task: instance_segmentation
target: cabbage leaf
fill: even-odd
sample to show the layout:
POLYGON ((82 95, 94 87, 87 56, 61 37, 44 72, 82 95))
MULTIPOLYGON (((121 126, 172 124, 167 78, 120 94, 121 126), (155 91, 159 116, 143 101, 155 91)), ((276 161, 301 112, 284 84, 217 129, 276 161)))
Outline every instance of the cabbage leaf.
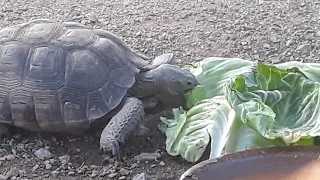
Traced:
POLYGON ((233 120, 233 117, 228 115, 232 109, 226 101, 224 97, 216 97, 200 101, 188 111, 178 108, 173 109, 174 119, 167 119, 161 118, 162 122, 158 128, 167 135, 166 146, 166 151, 172 156, 180 155, 189 162, 195 162, 199 160, 206 149, 211 139, 211 144, 212 154, 216 155, 220 155, 224 147, 225 141, 230 128, 229 128, 233 120))
POLYGON ((248 76, 240 76, 232 80, 229 84, 226 92, 228 101, 238 116, 240 116, 241 121, 260 133, 264 138, 271 139, 281 138, 288 145, 296 142, 302 139, 311 138, 320 135, 320 112, 316 110, 320 109, 320 83, 315 81, 309 80, 298 68, 294 68, 285 70, 279 68, 258 63, 256 69, 248 76))
POLYGON ((187 107, 192 109, 186 110, 179 108, 173 109, 174 119, 163 119, 159 129, 166 135, 166 151, 173 156, 180 155, 189 162, 198 161, 210 142, 210 158, 215 158, 225 153, 230 153, 250 149, 276 146, 299 145, 314 145, 314 138, 320 134, 320 115, 318 111, 320 102, 320 64, 295 62, 288 62, 271 66, 258 62, 254 62, 236 58, 229 58, 211 57, 200 62, 197 68, 191 69, 201 84, 186 94, 187 107))

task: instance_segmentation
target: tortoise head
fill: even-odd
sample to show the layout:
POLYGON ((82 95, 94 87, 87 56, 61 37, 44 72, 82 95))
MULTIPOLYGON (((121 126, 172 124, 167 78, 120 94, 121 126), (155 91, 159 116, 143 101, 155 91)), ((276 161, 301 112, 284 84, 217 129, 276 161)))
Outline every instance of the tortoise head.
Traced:
POLYGON ((163 93, 167 93, 171 95, 184 94, 189 90, 193 89, 194 88, 199 84, 196 78, 189 70, 183 69, 176 65, 168 64, 163 64, 156 68, 155 71, 154 77, 156 81, 156 83, 163 93))
POLYGON ((176 65, 168 64, 163 64, 151 71, 153 71, 152 75, 155 82, 157 95, 156 93, 157 100, 165 104, 171 104, 169 105, 177 104, 173 106, 183 106, 185 102, 185 100, 184 96, 186 92, 196 87, 199 83, 196 78, 189 70, 183 69, 180 67, 176 65))

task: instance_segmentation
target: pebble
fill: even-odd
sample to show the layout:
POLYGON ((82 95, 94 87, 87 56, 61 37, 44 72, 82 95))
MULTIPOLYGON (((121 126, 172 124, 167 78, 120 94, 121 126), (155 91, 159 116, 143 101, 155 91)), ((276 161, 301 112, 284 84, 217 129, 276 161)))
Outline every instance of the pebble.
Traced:
POLYGON ((48 163, 49 164, 44 165, 47 166, 44 168, 48 170, 52 169, 53 166, 52 165, 48 163))
POLYGON ((55 163, 55 159, 51 159, 49 160, 50 164, 54 164, 55 163))
POLYGON ((299 45, 296 50, 301 52, 302 53, 309 53, 311 51, 312 47, 310 44, 301 44, 303 45, 299 45))
POLYGON ((263 45, 264 48, 269 49, 271 46, 269 44, 265 43, 263 45))
POLYGON ((160 166, 165 166, 165 162, 161 161, 159 163, 160 166))
POLYGON ((69 171, 67 174, 71 176, 75 174, 75 172, 73 171, 69 171))
POLYGON ((13 168, 9 170, 6 174, 7 177, 9 178, 14 176, 18 176, 19 175, 19 171, 18 168, 14 167, 13 168))
POLYGON ((294 44, 294 41, 292 39, 288 39, 290 40, 287 40, 286 45, 288 47, 293 44, 294 44))
POLYGON ((5 180, 9 179, 9 177, 5 175, 0 174, 2 175, 0 175, 0 180, 5 180))
POLYGON ((148 175, 145 173, 141 173, 136 175, 131 179, 134 180, 152 180, 152 178, 148 175))
POLYGON ((136 156, 135 155, 135 160, 138 161, 155 161, 160 158, 161 158, 161 154, 159 153, 142 153, 140 154, 136 156))
POLYGON ((62 164, 64 164, 69 163, 70 159, 70 156, 68 155, 63 155, 65 156, 61 156, 58 158, 62 164))
POLYGON ((34 152, 34 155, 38 158, 42 160, 47 159, 49 159, 53 157, 53 156, 50 151, 46 148, 42 148, 38 149, 38 150, 34 152))
POLYGON ((139 167, 138 163, 132 163, 131 167, 129 168, 131 169, 139 167))
POLYGON ((166 39, 167 35, 167 33, 164 33, 159 36, 159 40, 161 40, 161 41, 166 39))
POLYGON ((19 176, 21 177, 27 174, 27 171, 25 170, 19 170, 19 176))
POLYGON ((37 164, 33 166, 32 170, 33 172, 37 170, 38 169, 40 165, 38 164, 37 164))
POLYGON ((119 171, 120 174, 124 176, 127 175, 131 174, 130 173, 130 171, 124 168, 121 168, 119 171))
POLYGON ((269 38, 271 42, 275 43, 279 42, 279 39, 277 35, 271 35, 269 38))
POLYGON ((235 40, 239 37, 235 34, 232 34, 230 37, 230 39, 234 41, 235 40))
POLYGON ((312 32, 311 34, 307 34, 306 37, 307 40, 314 40, 314 34, 312 32))
POLYGON ((88 15, 88 19, 92 22, 98 22, 98 18, 93 14, 89 14, 91 15, 88 15))
POLYGON ((243 45, 247 45, 247 42, 246 41, 242 41, 241 44, 241 45, 245 46, 243 45))
POLYGON ((11 154, 10 154, 8 155, 7 155, 3 157, 0 158, 0 161, 7 161, 5 160, 11 161, 15 159, 15 156, 11 154))
POLYGON ((54 170, 54 171, 51 172, 51 175, 55 178, 59 175, 59 171, 54 170))
POLYGON ((118 175, 118 173, 112 173, 107 176, 110 178, 112 178, 118 175))
POLYGON ((91 177, 96 177, 99 173, 99 171, 95 170, 93 170, 90 176, 91 177))

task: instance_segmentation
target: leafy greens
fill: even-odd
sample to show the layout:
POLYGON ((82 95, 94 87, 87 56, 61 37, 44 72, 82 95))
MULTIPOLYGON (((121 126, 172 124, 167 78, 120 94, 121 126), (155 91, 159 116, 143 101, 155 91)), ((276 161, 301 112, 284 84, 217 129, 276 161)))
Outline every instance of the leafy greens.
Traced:
POLYGON ((188 110, 178 109, 173 109, 174 119, 163 119, 159 129, 165 133, 167 138, 166 145, 167 152, 174 156, 180 155, 189 162, 195 162, 200 159, 209 143, 211 143, 210 158, 215 158, 223 154, 250 149, 264 147, 292 145, 313 145, 315 137, 320 135, 320 112, 316 110, 320 109, 320 65, 313 63, 288 62, 273 66, 235 58, 221 58, 214 57, 205 59, 199 63, 199 67, 192 69, 201 85, 186 94, 188 110))

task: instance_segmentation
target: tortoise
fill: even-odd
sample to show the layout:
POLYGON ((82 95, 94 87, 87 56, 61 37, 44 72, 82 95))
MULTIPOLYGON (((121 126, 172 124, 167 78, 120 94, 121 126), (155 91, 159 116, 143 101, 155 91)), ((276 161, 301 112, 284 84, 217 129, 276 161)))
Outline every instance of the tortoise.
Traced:
POLYGON ((199 84, 194 75, 189 71, 182 68, 176 64, 173 53, 166 53, 156 57, 153 61, 149 62, 149 58, 131 50, 120 37, 106 30, 91 28, 76 22, 61 22, 49 19, 37 19, 3 28, 0 32, 0 137, 6 136, 10 129, 15 127, 30 131, 80 133, 91 127, 94 122, 99 121, 107 122, 100 135, 100 150, 117 155, 121 150, 120 146, 131 136, 137 133, 143 125, 143 121, 147 108, 154 108, 160 103, 173 107, 183 106, 185 102, 184 96, 185 92, 192 89, 199 84), (111 118, 104 118, 111 114, 111 118))

